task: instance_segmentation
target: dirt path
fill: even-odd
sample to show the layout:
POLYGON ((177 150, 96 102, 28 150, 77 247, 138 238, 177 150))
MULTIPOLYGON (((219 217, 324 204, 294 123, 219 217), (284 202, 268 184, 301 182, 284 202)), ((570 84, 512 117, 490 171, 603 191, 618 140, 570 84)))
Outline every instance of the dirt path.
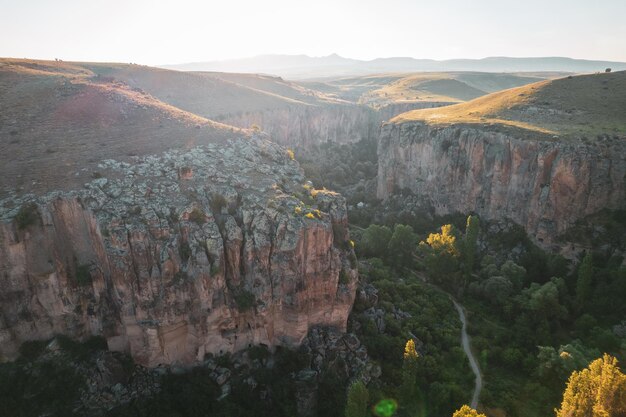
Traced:
POLYGON ((452 298, 454 305, 458 312, 462 325, 461 340, 463 349, 469 360, 471 368, 475 376, 475 386, 470 406, 475 409, 476 409, 483 383, 482 376, 476 359, 471 349, 469 338, 466 330, 467 324, 463 307, 452 298))

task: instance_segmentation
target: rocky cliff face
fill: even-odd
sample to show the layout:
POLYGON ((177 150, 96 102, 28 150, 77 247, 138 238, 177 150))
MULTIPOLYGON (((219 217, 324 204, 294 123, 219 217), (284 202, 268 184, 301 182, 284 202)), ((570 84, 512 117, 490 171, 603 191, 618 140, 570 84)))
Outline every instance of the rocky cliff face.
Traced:
POLYGON ((0 202, 0 358, 13 358, 22 342, 62 334, 79 339, 94 335, 104 335, 111 350, 127 351, 142 365, 193 363, 208 353, 233 352, 255 344, 298 346, 312 325, 329 325, 344 330, 353 301, 357 277, 347 233, 347 218, 344 199, 331 192, 318 192, 313 198, 303 186, 304 177, 296 161, 291 160, 284 148, 258 137, 233 140, 224 145, 210 145, 135 159, 132 164, 106 160, 99 165, 101 177, 86 184, 84 189, 67 192, 52 192, 40 197, 12 195, 0 202))
POLYGON ((223 116, 218 119, 222 122, 235 126, 248 128, 254 125, 258 126, 274 140, 282 145, 297 148, 307 148, 328 141, 343 143, 357 142, 362 139, 377 136, 381 119, 375 111, 365 106, 349 105, 333 105, 329 104, 322 106, 298 106, 270 109, 260 112, 252 112, 223 116))
POLYGON ((622 138, 599 137, 593 141, 561 140, 542 137, 519 139, 511 132, 507 133, 466 126, 433 127, 419 122, 383 125, 378 151, 379 163, 377 194, 379 198, 386 198, 396 190, 407 189, 428 200, 439 214, 455 212, 475 212, 487 218, 509 218, 521 225, 540 243, 548 244, 577 220, 605 208, 626 209, 626 141, 622 138))

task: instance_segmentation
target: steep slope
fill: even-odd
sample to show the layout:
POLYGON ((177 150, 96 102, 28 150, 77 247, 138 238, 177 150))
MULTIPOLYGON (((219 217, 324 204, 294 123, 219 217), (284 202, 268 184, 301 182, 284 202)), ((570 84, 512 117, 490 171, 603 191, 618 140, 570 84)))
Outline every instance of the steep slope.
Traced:
POLYGON ((626 73, 610 73, 566 78, 538 83, 485 96, 469 102, 441 108, 412 111, 396 117, 383 127, 379 144, 378 196, 384 198, 401 189, 408 189, 429 201, 438 213, 475 212, 487 218, 509 218, 524 226, 538 242, 549 244, 577 220, 605 208, 622 209, 626 207, 626 95, 626 73))

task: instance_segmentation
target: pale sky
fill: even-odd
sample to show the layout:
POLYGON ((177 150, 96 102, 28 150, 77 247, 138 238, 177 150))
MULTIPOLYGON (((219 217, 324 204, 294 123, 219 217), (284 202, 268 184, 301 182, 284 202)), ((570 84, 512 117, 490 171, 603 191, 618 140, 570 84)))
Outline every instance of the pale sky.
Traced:
POLYGON ((0 56, 91 61, 132 62, 151 65, 181 63, 247 57, 262 54, 303 54, 321 56, 337 53, 345 57, 361 59, 401 56, 438 59, 463 58, 480 58, 488 56, 565 56, 577 58, 626 61, 626 0, 307 0, 226 0, 220 1, 179 0, 175 1, 143 0, 0 0, 0 56))

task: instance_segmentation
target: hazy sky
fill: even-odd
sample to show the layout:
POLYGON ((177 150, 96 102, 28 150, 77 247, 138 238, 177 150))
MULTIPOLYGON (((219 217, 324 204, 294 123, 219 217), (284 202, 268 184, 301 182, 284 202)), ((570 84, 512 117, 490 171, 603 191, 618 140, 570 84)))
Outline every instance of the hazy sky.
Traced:
POLYGON ((307 0, 230 0, 216 1, 182 0, 170 1, 148 0, 0 0, 0 56, 74 60, 132 62, 147 64, 165 64, 244 57, 268 53, 322 55, 336 53, 349 58, 370 59, 378 57, 404 56, 439 59, 496 56, 555 56, 626 61, 626 0, 307 0))

